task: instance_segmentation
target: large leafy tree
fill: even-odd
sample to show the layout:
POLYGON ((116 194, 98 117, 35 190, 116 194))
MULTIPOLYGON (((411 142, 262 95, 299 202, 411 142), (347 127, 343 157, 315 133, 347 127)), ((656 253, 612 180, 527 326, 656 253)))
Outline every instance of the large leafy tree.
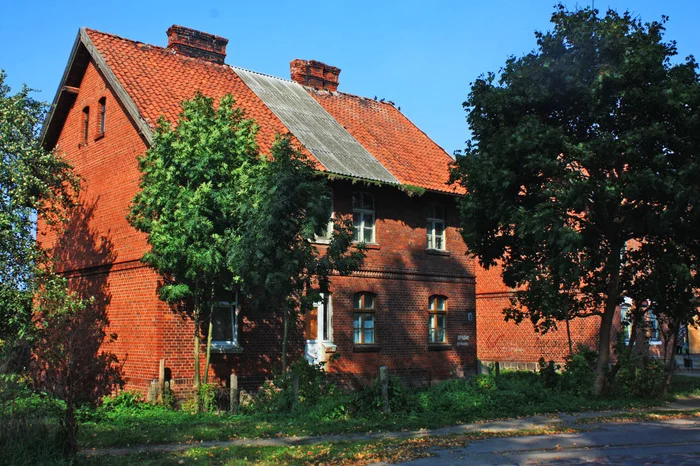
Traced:
MULTIPOLYGON (((697 237, 700 164, 700 88, 695 59, 672 62, 676 53, 675 43, 663 41, 665 17, 659 22, 643 23, 629 14, 610 11, 601 18, 596 10, 567 11, 561 4, 552 15, 553 30, 536 34, 537 48, 525 56, 509 58, 498 76, 492 73, 475 80, 465 105, 472 134, 463 157, 458 159, 454 174, 469 191, 461 203, 463 238, 484 266, 502 263, 504 283, 518 290, 506 317, 519 321, 528 317, 540 332, 555 326, 557 320, 598 315, 600 325, 595 393, 601 393, 606 387, 614 312, 629 289, 640 260, 624 261, 621 252, 627 243, 660 244, 671 239, 681 245, 697 237)), ((641 251, 652 260, 659 248, 645 247, 641 251)))
POLYGON ((240 230, 240 207, 249 197, 245 191, 259 163, 256 139, 256 126, 252 120, 244 118, 242 110, 235 107, 232 96, 223 97, 216 109, 213 100, 198 93, 192 100, 182 102, 182 112, 174 129, 164 118, 160 120, 152 146, 140 160, 140 169, 142 173, 141 190, 134 198, 129 220, 139 230, 148 234, 149 251, 145 253, 142 260, 163 276, 165 281, 159 291, 161 299, 171 303, 179 303, 192 310, 194 342, 194 385, 200 384, 200 321, 217 295, 234 293, 237 276, 227 265, 227 256, 240 230))
POLYGON ((45 115, 46 105, 31 97, 31 90, 25 86, 14 95, 5 83, 6 74, 0 70, 0 341, 24 337, 31 320, 31 302, 36 268, 45 262, 45 251, 40 248, 34 235, 37 219, 50 225, 60 226, 68 209, 72 208, 78 187, 78 179, 73 173, 70 164, 55 153, 44 150, 39 141, 39 131, 45 115))
POLYGON ((352 229, 347 219, 336 218, 329 244, 321 252, 314 243, 315 236, 323 234, 328 227, 331 208, 331 192, 324 177, 316 172, 313 166, 293 145, 289 137, 279 137, 273 146, 270 161, 265 160, 254 181, 250 202, 242 205, 245 222, 237 246, 230 251, 230 266, 240 273, 242 290, 249 296, 252 305, 269 309, 281 314, 283 322, 282 355, 282 371, 286 372, 287 344, 290 324, 300 313, 304 313, 330 291, 330 278, 332 274, 347 275, 361 267, 364 257, 364 247, 352 247, 352 229))

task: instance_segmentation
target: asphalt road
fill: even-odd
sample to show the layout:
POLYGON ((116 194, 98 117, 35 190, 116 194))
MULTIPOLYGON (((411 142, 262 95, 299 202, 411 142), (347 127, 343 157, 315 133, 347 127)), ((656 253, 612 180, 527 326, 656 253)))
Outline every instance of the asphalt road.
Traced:
POLYGON ((431 450, 434 456, 404 463, 411 466, 426 465, 578 465, 596 464, 639 465, 655 464, 668 465, 700 465, 700 421, 692 418, 650 423, 625 423, 588 425, 583 428, 590 429, 582 433, 503 438, 475 441, 463 447, 431 450))

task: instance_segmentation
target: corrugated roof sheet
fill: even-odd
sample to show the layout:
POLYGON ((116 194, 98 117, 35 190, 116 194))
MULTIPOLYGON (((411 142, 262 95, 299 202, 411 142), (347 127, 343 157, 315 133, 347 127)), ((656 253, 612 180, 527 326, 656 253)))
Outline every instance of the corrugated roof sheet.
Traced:
POLYGON ((246 84, 329 172, 344 175, 391 183, 399 184, 398 180, 344 128, 298 83, 249 71, 236 67, 232 67, 246 84))

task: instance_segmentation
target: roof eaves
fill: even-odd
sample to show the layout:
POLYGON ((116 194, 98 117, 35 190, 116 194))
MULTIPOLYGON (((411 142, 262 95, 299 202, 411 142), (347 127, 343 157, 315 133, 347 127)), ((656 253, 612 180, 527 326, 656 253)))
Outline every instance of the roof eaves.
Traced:
POLYGON ((55 112, 61 98, 64 93, 64 88, 68 79, 69 71, 73 68, 81 42, 80 33, 75 39, 68 62, 61 79, 60 84, 54 98, 46 118, 42 127, 39 140, 41 145, 45 146, 46 137, 53 120, 55 112))
POLYGON ((153 143, 153 130, 151 127, 141 115, 136 104, 120 82, 102 55, 92 41, 87 32, 86 28, 80 28, 80 38, 93 59, 98 69, 103 75, 135 124, 149 146, 153 143))
POLYGON ((40 134, 40 142, 44 147, 49 142, 47 138, 53 125, 58 123, 53 120, 57 117, 56 112, 69 87, 67 83, 70 75, 77 63, 81 48, 85 49, 124 107, 148 145, 152 144, 153 136, 153 130, 148 123, 144 120, 132 98, 124 88, 95 45, 87 32, 86 28, 81 27, 74 43, 68 63, 65 69, 58 89, 40 134))

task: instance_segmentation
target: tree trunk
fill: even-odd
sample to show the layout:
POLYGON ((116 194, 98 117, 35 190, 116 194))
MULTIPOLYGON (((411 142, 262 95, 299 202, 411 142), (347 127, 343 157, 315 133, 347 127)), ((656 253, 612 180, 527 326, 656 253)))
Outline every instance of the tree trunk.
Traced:
POLYGON ((194 378, 193 387, 198 388, 200 384, 200 345, 199 328, 200 306, 198 291, 195 294, 195 302, 193 314, 194 328, 194 378))
POLYGON ((620 262, 619 248, 613 247, 609 263, 608 271, 609 280, 606 292, 605 306, 602 318, 599 332, 598 355, 596 367, 596 376, 593 389, 594 395, 600 395, 606 391, 608 387, 608 376, 610 356, 610 346, 612 326, 618 302, 618 295, 620 278, 619 274, 620 262))
POLYGON ((206 348, 206 359, 205 364, 204 383, 208 385, 208 377, 210 364, 211 348, 213 328, 213 303, 210 303, 209 306, 208 328, 206 348))
POLYGON ((283 331, 282 352, 281 356, 282 368, 282 373, 286 375, 287 369, 287 363, 286 359, 287 353, 288 333, 289 323, 289 311, 285 308, 283 311, 283 331))
POLYGON ((664 395, 667 395, 670 387, 671 380, 675 367, 676 342, 680 325, 675 325, 675 323, 668 326, 669 334, 667 338, 665 338, 664 345, 664 351, 663 355, 664 363, 664 395))
POLYGON ((569 350, 569 356, 573 356, 573 345, 571 336, 570 325, 570 318, 567 312, 566 323, 566 327, 567 335, 569 350))
POLYGON ((64 447, 64 456, 70 459, 74 458, 78 451, 78 443, 77 439, 78 429, 78 424, 75 415, 75 408, 73 399, 70 395, 65 398, 66 406, 64 421, 64 429, 66 437, 64 447))

